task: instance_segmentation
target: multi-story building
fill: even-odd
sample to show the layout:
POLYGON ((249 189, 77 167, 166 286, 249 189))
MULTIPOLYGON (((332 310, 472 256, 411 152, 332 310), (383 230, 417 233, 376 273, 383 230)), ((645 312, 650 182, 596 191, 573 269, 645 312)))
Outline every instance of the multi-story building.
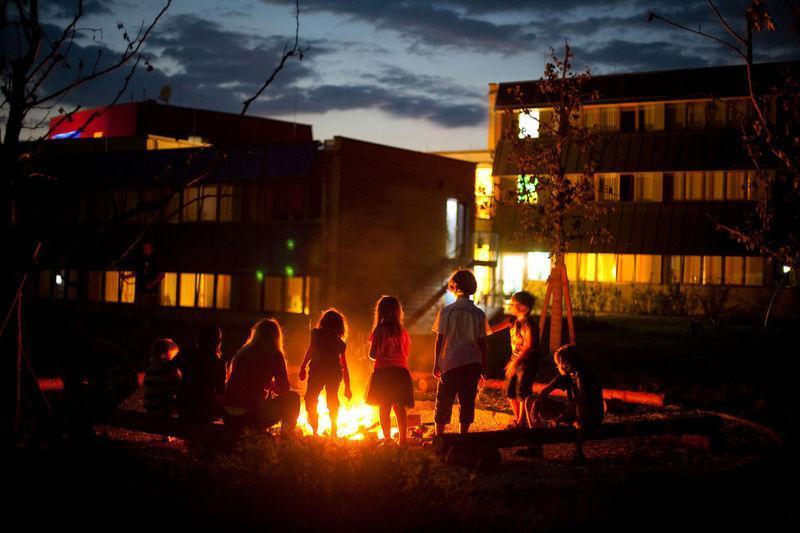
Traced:
POLYGON ((429 331, 436 307, 430 300, 455 266, 469 262, 474 206, 472 183, 474 165, 452 159, 339 137, 321 143, 313 140, 310 126, 265 119, 248 118, 146 102, 115 107, 80 131, 87 114, 59 124, 43 149, 45 173, 56 178, 39 203, 44 217, 37 232, 44 243, 36 289, 42 312, 62 311, 91 323, 139 324, 135 272, 139 239, 154 243, 153 260, 166 275, 160 285, 160 307, 153 312, 163 333, 189 338, 202 320, 214 320, 226 327, 232 347, 242 340, 248 326, 260 316, 277 315, 285 327, 290 359, 302 356, 310 322, 327 306, 335 306, 347 314, 356 340, 363 340, 378 296, 392 293, 404 301, 415 331, 429 331))
MULTIPOLYGON (((654 295, 678 288, 690 297, 687 306, 715 305, 731 311, 764 310, 776 285, 785 274, 783 266, 746 250, 716 228, 715 223, 739 224, 754 210, 753 191, 748 186, 756 167, 743 147, 740 120, 752 112, 744 67, 733 66, 597 76, 592 78, 586 92, 596 91, 600 98, 586 102, 579 119, 582 126, 598 128, 601 168, 594 178, 597 199, 609 202, 609 214, 597 222, 610 230, 611 240, 604 242, 573 241, 565 259, 569 278, 586 290, 602 291, 605 310, 646 310, 654 305, 654 295)), ((539 292, 549 273, 550 261, 546 245, 519 234, 518 211, 507 205, 495 209, 483 205, 482 197, 499 197, 498 191, 516 191, 521 170, 515 157, 513 135, 536 143, 541 125, 553 122, 553 110, 537 90, 537 81, 490 84, 488 150, 481 152, 454 152, 442 154, 479 163, 476 172, 476 230, 482 238, 475 243, 475 258, 497 259, 497 266, 484 265, 484 299, 490 304, 501 305, 503 298, 524 287, 539 292)), ((753 74, 759 88, 768 88, 780 83, 781 69, 798 69, 799 63, 759 64, 753 74)), ((779 293, 775 310, 785 315, 798 313, 794 288, 779 293)), ((577 151, 570 152, 566 161, 567 171, 579 174, 582 170, 577 151)), ((773 119, 781 120, 773 106, 769 111, 773 119)), ((790 285, 796 285, 795 273, 789 273, 790 285)), ((761 169, 774 173, 775 167, 768 164, 761 169)))

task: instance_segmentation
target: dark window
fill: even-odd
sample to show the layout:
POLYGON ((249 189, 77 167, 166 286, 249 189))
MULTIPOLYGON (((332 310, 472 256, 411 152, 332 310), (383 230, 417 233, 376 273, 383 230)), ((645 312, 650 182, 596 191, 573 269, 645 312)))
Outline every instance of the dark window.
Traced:
POLYGON ((664 202, 669 202, 673 200, 674 190, 674 173, 665 173, 663 181, 663 192, 662 197, 664 202))
POLYGON ((634 176, 631 174, 622 174, 620 177, 620 201, 633 201, 634 195, 634 176))
POLYGON ((627 110, 623 109, 620 113, 620 132, 634 132, 636 128, 636 114, 635 110, 627 110))

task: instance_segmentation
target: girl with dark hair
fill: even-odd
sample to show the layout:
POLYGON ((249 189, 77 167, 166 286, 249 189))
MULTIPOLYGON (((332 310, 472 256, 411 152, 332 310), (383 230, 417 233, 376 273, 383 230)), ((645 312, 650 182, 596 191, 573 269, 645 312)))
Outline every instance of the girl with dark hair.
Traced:
POLYGON ((295 428, 300 406, 300 396, 291 390, 283 350, 282 334, 279 323, 274 319, 263 319, 252 326, 249 338, 233 358, 230 372, 222 399, 225 425, 236 435, 244 428, 261 429, 270 427, 280 421, 282 435, 291 436, 295 428))
POLYGON ((394 409, 399 431, 399 444, 405 444, 407 435, 407 417, 406 408, 414 406, 413 387, 408 367, 408 360, 410 344, 410 336, 403 326, 403 313, 401 304, 397 298, 390 296, 382 296, 376 304, 373 329, 369 339, 371 344, 369 357, 375 362, 374 369, 367 388, 366 399, 368 403, 379 406, 380 423, 385 443, 391 439, 391 410, 394 409))
POLYGON ((318 434, 318 415, 317 410, 318 398, 324 387, 331 424, 331 436, 337 436, 337 423, 339 407, 338 391, 340 383, 343 379, 345 386, 344 395, 349 400, 352 396, 349 373, 345 356, 346 346, 345 342, 347 327, 345 317, 335 309, 331 308, 323 312, 316 328, 312 330, 310 343, 300 368, 299 379, 304 380, 308 377, 305 399, 308 420, 315 435, 318 434))

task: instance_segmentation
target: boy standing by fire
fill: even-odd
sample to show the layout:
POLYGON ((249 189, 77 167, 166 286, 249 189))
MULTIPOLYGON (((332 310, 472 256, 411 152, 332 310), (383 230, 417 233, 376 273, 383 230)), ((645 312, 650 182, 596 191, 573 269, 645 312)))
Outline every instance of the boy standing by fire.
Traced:
POLYGON ((441 309, 437 315, 432 330, 437 333, 433 374, 439 381, 436 398, 435 415, 436 434, 441 436, 451 419, 453 403, 458 395, 460 410, 459 417, 461 434, 466 434, 474 419, 477 388, 481 375, 485 376, 488 365, 487 335, 492 332, 485 313, 474 304, 470 298, 477 290, 477 281, 470 270, 459 270, 452 275, 447 287, 457 298, 455 302, 441 309))
POLYGON ((526 398, 532 394, 533 386, 540 359, 540 344, 538 330, 538 325, 531 315, 536 299, 533 295, 526 291, 521 291, 512 295, 509 310, 513 316, 493 328, 492 334, 510 327, 511 356, 505 367, 505 374, 507 382, 507 394, 514 418, 508 429, 524 427, 526 422, 523 404, 526 398))

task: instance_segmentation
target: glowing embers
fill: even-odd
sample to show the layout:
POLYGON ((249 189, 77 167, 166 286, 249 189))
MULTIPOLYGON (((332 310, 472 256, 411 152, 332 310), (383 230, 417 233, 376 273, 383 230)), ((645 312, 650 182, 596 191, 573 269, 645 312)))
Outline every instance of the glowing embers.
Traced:
MULTIPOLYGON (((381 434, 377 408, 367 404, 362 400, 355 400, 347 401, 342 399, 337 419, 339 437, 351 440, 363 440, 367 438, 379 438, 381 434)), ((330 435, 330 419, 325 394, 320 394, 317 410, 319 418, 318 433, 330 435)), ((305 405, 302 406, 297 425, 304 435, 311 435, 313 432, 309 424, 305 405)), ((393 438, 397 433, 397 428, 393 427, 391 431, 393 438)))

